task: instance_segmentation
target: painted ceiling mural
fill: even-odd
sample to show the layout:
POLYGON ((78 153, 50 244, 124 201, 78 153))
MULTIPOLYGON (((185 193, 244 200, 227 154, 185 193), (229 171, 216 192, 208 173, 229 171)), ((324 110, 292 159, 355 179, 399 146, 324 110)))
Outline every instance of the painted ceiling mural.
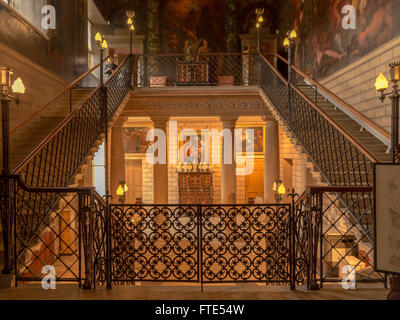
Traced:
POLYGON ((400 20, 393 17, 400 17, 400 1, 396 0, 292 0, 292 12, 294 25, 301 39, 296 46, 295 65, 318 79, 322 78, 351 63, 400 34, 400 20), (341 9, 346 5, 353 5, 356 11, 356 30, 343 30, 342 25, 342 18, 341 9))
MULTIPOLYGON (((188 53, 202 47, 209 52, 226 52, 226 26, 225 22, 226 8, 226 0, 166 0, 162 2, 160 20, 161 51, 165 53, 188 53)), ((276 1, 270 0, 239 0, 236 4, 238 24, 237 29, 237 33, 248 33, 250 27, 255 27, 255 8, 261 7, 265 7, 266 26, 272 27, 272 25, 277 25, 278 11, 276 1), (277 12, 273 15, 271 12, 277 12)))
POLYGON ((183 53, 192 50, 195 52, 199 47, 203 46, 204 40, 208 41, 206 45, 214 51, 222 51, 225 44, 224 40, 225 34, 224 24, 225 18, 225 0, 168 0, 164 2, 161 12, 160 28, 162 41, 161 46, 161 51, 169 53, 183 53))

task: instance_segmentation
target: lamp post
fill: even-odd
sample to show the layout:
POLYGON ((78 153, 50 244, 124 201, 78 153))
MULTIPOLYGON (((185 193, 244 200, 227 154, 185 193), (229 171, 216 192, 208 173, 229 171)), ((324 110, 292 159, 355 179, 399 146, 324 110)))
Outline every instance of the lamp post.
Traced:
POLYGON ((133 22, 133 20, 135 16, 135 12, 133 11, 126 11, 126 14, 128 18, 127 23, 128 27, 129 27, 130 45, 130 49, 129 54, 131 55, 134 53, 132 52, 133 46, 133 32, 135 29, 133 22))
POLYGON ((95 40, 99 47, 100 57, 100 85, 102 86, 104 83, 104 62, 103 64, 104 56, 104 50, 108 48, 108 46, 107 41, 103 38, 105 37, 98 32, 97 32, 95 36, 95 40))
MULTIPOLYGON (((95 36, 95 40, 99 47, 100 55, 100 79, 99 83, 101 92, 101 101, 102 105, 100 109, 102 114, 100 118, 103 122, 105 139, 104 146, 105 189, 105 202, 106 206, 105 211, 106 223, 106 227, 108 231, 106 240, 108 248, 111 248, 111 217, 109 208, 109 204, 111 196, 109 190, 109 162, 108 157, 109 153, 108 140, 108 130, 107 89, 104 85, 104 68, 103 64, 104 54, 104 50, 108 48, 107 42, 102 35, 98 32, 95 36)), ((107 288, 111 290, 111 250, 108 250, 107 253, 106 274, 108 275, 106 281, 107 288)))
POLYGON ((12 216, 10 212, 11 205, 10 200, 10 182, 9 178, 10 174, 10 140, 9 117, 9 105, 13 100, 18 106, 19 102, 19 94, 24 94, 25 88, 21 78, 16 79, 11 87, 11 77, 13 73, 11 69, 7 67, 0 67, 0 93, 2 113, 2 152, 3 160, 2 177, 4 180, 1 190, 2 195, 1 218, 3 230, 4 252, 4 266, 1 274, 10 274, 11 270, 9 256, 10 252, 9 248, 10 242, 10 235, 12 220, 12 216))
POLYGON ((118 187, 116 191, 117 196, 119 197, 119 200, 121 204, 125 204, 124 203, 126 199, 126 193, 128 190, 128 188, 125 182, 126 181, 120 181, 118 187))
POLYGON ((257 40, 258 40, 257 44, 257 48, 259 55, 261 52, 261 30, 264 20, 263 16, 264 10, 263 8, 260 8, 256 9, 257 22, 256 27, 258 36, 257 40))
POLYGON ((286 193, 286 190, 284 185, 281 179, 276 179, 273 185, 273 189, 275 197, 276 203, 280 203, 282 201, 283 197, 286 193))
POLYGON ((293 53, 292 48, 293 50, 295 43, 296 38, 297 40, 297 34, 295 30, 293 29, 292 31, 288 31, 286 37, 283 42, 283 46, 284 46, 288 53, 288 106, 290 118, 290 125, 292 122, 292 113, 291 94, 292 72, 293 57, 293 53))
POLYGON ((287 33, 287 37, 284 40, 283 45, 287 51, 288 53, 288 82, 291 83, 292 81, 292 69, 293 59, 293 55, 292 48, 293 50, 295 43, 296 38, 297 40, 297 32, 293 29, 292 31, 288 31, 287 33))
MULTIPOLYGON (((391 162, 394 164, 400 162, 399 145, 399 99, 400 99, 398 82, 400 81, 400 62, 394 62, 389 65, 391 80, 393 84, 392 91, 387 93, 384 91, 389 88, 389 83, 385 76, 381 73, 377 78, 375 84, 375 88, 380 94, 380 99, 382 104, 388 95, 392 102, 392 114, 391 118, 392 122, 391 127, 391 162)), ((400 275, 394 275, 391 281, 391 290, 388 296, 389 300, 400 300, 400 275)))
POLYGON ((389 65, 390 70, 391 80, 393 83, 393 91, 385 94, 385 90, 390 86, 385 76, 381 73, 376 80, 375 85, 376 90, 380 93, 380 99, 383 103, 387 95, 392 101, 392 125, 391 132, 392 130, 391 139, 391 162, 394 163, 399 162, 398 154, 399 128, 399 97, 400 99, 398 82, 400 81, 400 62, 394 62, 389 65))

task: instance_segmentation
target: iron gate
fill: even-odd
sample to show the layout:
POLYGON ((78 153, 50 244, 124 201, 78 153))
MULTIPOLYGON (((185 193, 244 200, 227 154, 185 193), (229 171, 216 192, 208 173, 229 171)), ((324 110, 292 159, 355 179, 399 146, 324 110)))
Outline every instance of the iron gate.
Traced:
POLYGON ((274 204, 270 205, 182 205, 110 205, 111 221, 111 279, 112 283, 132 283, 136 281, 178 281, 204 283, 241 282, 292 283, 291 269, 292 243, 290 228, 291 204, 274 204))

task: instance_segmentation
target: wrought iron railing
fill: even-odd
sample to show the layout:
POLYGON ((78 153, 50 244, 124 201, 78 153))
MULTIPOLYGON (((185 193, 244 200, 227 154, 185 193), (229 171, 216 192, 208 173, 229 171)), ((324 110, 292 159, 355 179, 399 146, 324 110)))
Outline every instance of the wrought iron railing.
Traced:
POLYGON ((53 277, 57 281, 83 283, 85 288, 91 288, 95 273, 94 264, 100 260, 102 250, 104 250, 104 240, 101 245, 93 240, 93 234, 98 232, 99 218, 104 226, 105 205, 101 197, 97 194, 94 188, 61 188, 47 187, 33 188, 26 185, 19 175, 0 178, 1 185, 8 184, 10 190, 8 202, 12 219, 9 232, 10 258, 15 276, 16 285, 22 282, 41 281, 46 276, 53 277), (35 228, 35 232, 30 231, 33 226, 27 221, 27 216, 37 202, 32 202, 28 195, 36 195, 41 194, 42 207, 47 209, 46 215, 42 215, 39 226, 35 228), (57 199, 56 203, 51 199, 57 199), (26 234, 30 234, 28 240, 26 234))
POLYGON ((135 60, 134 69, 137 76, 134 83, 139 87, 190 86, 235 85, 256 85, 258 82, 258 75, 257 54, 230 53, 222 54, 171 54, 149 55, 135 55, 135 60))
POLYGON ((378 160, 351 136, 346 131, 341 125, 334 120, 305 95, 301 91, 296 85, 290 83, 290 89, 286 80, 267 59, 261 57, 260 89, 272 103, 279 116, 302 146, 328 183, 335 186, 368 186, 372 184, 372 164, 378 160))
MULTIPOLYGON (((40 145, 35 148, 27 158, 14 169, 13 175, 20 175, 25 184, 32 188, 53 187, 68 187, 77 171, 104 132, 105 123, 104 112, 106 106, 109 121, 131 88, 131 65, 132 59, 130 55, 118 68, 103 86, 99 87, 58 126, 40 145)), ((19 217, 25 226, 20 233, 21 243, 35 245, 34 240, 37 234, 47 220, 54 206, 59 205, 61 194, 56 195, 48 192, 28 192, 22 189, 16 205, 23 216, 19 217)), ((8 215, 3 208, 2 216, 8 215)), ((18 253, 24 248, 20 247, 16 249, 18 253)), ((5 221, 10 217, 4 217, 5 221)))
POLYGON ((299 282, 305 281, 309 289, 315 289, 322 288, 324 282, 341 282, 348 272, 347 265, 355 269, 357 282, 385 282, 385 276, 374 271, 374 237, 374 223, 367 224, 364 220, 373 221, 373 210, 371 200, 372 187, 311 187, 295 202, 294 209, 295 241, 296 279, 299 282))
MULTIPOLYGON (((176 281, 205 283, 248 282, 291 284, 292 248, 291 232, 290 228, 291 204, 251 205, 226 205, 111 205, 111 248, 112 270, 110 276, 113 283, 133 283, 137 281, 159 281, 172 282, 176 281)), ((101 275, 106 272, 103 267, 101 275)), ((99 282, 105 281, 101 277, 99 282)))
MULTIPOLYGON (((362 127, 370 132, 386 145, 390 147, 390 141, 391 137, 389 133, 381 127, 372 121, 362 113, 347 103, 324 86, 319 83, 314 79, 292 64, 292 75, 293 81, 298 88, 303 87, 312 88, 315 93, 310 98, 318 105, 319 102, 323 102, 330 101, 333 105, 341 110, 352 119, 358 123, 362 127)), ((275 59, 283 63, 286 68, 288 64, 288 60, 279 55, 274 55, 275 59)))

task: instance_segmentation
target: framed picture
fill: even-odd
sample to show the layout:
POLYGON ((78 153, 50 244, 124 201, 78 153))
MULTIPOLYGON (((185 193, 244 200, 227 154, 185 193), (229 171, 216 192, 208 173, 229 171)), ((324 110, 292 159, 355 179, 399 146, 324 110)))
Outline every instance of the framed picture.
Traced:
POLYGON ((151 142, 146 140, 147 134, 151 128, 147 127, 126 127, 124 128, 125 136, 125 153, 129 153, 133 154, 138 153, 145 153, 147 152, 147 148, 150 146, 151 142))
MULTIPOLYGON (((202 163, 202 156, 203 154, 207 163, 207 161, 210 153, 207 154, 206 146, 202 139, 200 134, 188 134, 181 131, 178 135, 178 161, 182 163, 202 163)), ((209 145, 209 153, 211 146, 209 145)))
POLYGON ((240 125, 235 128, 238 129, 242 129, 242 154, 247 154, 245 153, 250 152, 251 148, 248 137, 249 133, 249 130, 253 130, 254 134, 254 155, 261 155, 264 153, 265 139, 265 133, 264 126, 240 126, 240 125))
POLYGON ((400 164, 374 164, 374 207, 375 229, 375 253, 374 261, 376 271, 380 272, 400 274, 400 164))

